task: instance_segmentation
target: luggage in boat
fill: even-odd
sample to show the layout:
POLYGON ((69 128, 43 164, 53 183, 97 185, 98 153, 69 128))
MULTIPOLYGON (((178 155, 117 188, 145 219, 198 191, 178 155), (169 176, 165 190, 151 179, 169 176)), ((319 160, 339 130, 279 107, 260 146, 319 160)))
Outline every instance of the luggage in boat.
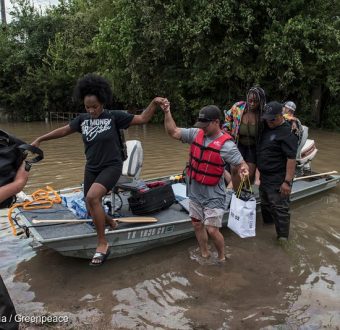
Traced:
POLYGON ((170 184, 161 181, 147 184, 148 190, 144 189, 137 191, 132 191, 131 195, 128 199, 129 206, 132 212, 137 215, 141 215, 153 213, 170 207, 175 201, 175 197, 174 193, 170 184))

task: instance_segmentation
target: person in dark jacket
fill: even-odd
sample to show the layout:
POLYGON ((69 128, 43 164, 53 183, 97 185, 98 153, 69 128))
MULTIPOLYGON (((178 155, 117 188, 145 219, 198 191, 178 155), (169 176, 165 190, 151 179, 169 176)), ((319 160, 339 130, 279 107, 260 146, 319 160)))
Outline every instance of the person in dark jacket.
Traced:
MULTIPOLYGON (((18 329, 18 324, 15 320, 16 313, 15 308, 4 283, 0 275, 0 329, 10 330, 14 330, 18 329)), ((25 163, 23 163, 17 172, 16 176, 12 182, 0 187, 0 203, 1 203, 10 197, 16 194, 21 191, 27 182, 29 173, 25 167, 25 163)))
POLYGON ((26 184, 28 179, 29 173, 25 168, 25 161, 20 167, 13 182, 11 182, 1 187, 0 188, 0 203, 4 201, 8 198, 16 194, 22 190, 26 184))
POLYGON ((258 167, 260 174, 260 187, 261 209, 264 223, 274 223, 276 228, 277 238, 283 241, 288 240, 290 223, 289 202, 295 172, 298 137, 292 132, 289 124, 285 120, 282 113, 283 105, 278 102, 274 101, 266 104, 264 113, 262 117, 265 122, 264 128, 257 151, 258 167))

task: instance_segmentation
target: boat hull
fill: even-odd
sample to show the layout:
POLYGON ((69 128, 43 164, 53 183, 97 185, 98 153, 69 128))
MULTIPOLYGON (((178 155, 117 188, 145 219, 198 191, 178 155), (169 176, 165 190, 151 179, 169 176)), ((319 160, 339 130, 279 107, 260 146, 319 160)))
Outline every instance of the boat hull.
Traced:
MULTIPOLYGON (((106 234, 106 238, 110 246, 110 253, 109 258, 116 258, 136 254, 158 247, 166 245, 170 245, 194 236, 194 232, 191 225, 191 222, 188 218, 188 221, 180 223, 164 225, 156 227, 150 228, 150 226, 141 227, 141 228, 124 232, 119 232, 117 231, 106 234)), ((43 243, 45 246, 57 251, 64 256, 80 258, 91 259, 96 248, 97 242, 96 236, 92 237, 81 237, 73 239, 67 241, 63 240, 43 243)))
MULTIPOLYGON (((120 224, 116 230, 106 232, 106 237, 111 249, 110 258, 115 258, 143 252, 158 247, 175 243, 194 236, 194 232, 189 215, 180 208, 179 205, 174 205, 169 209, 155 215, 157 217, 163 217, 163 220, 157 223, 139 224, 135 226, 125 227, 120 224)), ((90 233, 85 232, 78 235, 70 235, 66 237, 61 236, 57 237, 49 238, 44 237, 38 227, 34 227, 30 229, 31 234, 43 245, 56 251, 65 256, 80 258, 91 259, 96 248, 97 242, 96 232, 92 229, 90 233)), ((301 180, 294 183, 290 201, 297 201, 333 188, 340 182, 340 176, 333 175, 326 178, 305 181, 301 180)), ((21 215, 19 220, 27 226, 32 226, 31 219, 21 215)), ((228 217, 228 213, 226 213, 223 220, 223 226, 227 226, 228 217)), ((259 199, 257 205, 259 210, 260 203, 259 199)))

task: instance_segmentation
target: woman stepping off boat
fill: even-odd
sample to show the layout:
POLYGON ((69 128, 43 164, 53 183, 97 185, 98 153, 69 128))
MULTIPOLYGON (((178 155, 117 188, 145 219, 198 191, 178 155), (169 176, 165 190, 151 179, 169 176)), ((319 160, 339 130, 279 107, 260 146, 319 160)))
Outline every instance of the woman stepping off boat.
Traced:
POLYGON ((102 206, 102 198, 114 187, 122 173, 123 156, 122 147, 119 135, 119 129, 126 129, 132 125, 139 125, 147 123, 152 117, 156 110, 157 106, 162 105, 165 99, 158 97, 154 98, 141 115, 134 115, 118 110, 110 113, 103 107, 111 104, 112 100, 112 91, 108 81, 100 76, 93 74, 88 74, 78 81, 74 91, 75 98, 84 104, 86 112, 73 119, 69 124, 54 130, 37 138, 31 145, 37 146, 44 141, 61 138, 76 132, 81 133, 85 148, 86 162, 84 177, 84 194, 88 210, 92 217, 97 231, 98 242, 95 255, 89 265, 96 266, 101 265, 107 258, 110 252, 110 248, 105 236, 105 223, 109 224, 113 229, 117 224, 107 215, 106 215, 102 206))

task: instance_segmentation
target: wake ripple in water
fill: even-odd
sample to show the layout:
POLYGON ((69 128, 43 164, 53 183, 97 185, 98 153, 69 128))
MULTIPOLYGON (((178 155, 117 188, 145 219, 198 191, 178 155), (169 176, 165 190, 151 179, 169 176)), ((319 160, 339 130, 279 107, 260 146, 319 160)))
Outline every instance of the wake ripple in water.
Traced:
POLYGON ((113 296, 117 299, 118 303, 113 309, 112 326, 115 330, 116 328, 133 329, 152 329, 156 328, 165 329, 191 329, 190 322, 184 315, 187 309, 183 307, 179 306, 179 302, 192 298, 183 291, 189 284, 187 279, 170 272, 151 280, 146 280, 139 283, 134 287, 120 289, 112 292, 113 296))
POLYGON ((288 324, 296 328, 313 329, 319 329, 323 327, 330 329, 338 329, 340 322, 340 299, 340 277, 336 268, 337 267, 328 267, 322 266, 319 270, 310 274, 307 279, 305 284, 301 285, 299 292, 298 297, 292 297, 293 303, 290 308, 289 315, 287 321, 288 324))
MULTIPOLYGON (((201 265, 223 265, 224 263, 219 262, 218 259, 218 255, 214 248, 209 248, 210 256, 211 257, 206 258, 202 257, 200 251, 200 249, 196 247, 193 247, 189 249, 189 251, 190 259, 195 261, 201 265)), ((225 246, 225 253, 224 251, 227 260, 225 261, 227 262, 231 255, 229 246, 225 246)))

